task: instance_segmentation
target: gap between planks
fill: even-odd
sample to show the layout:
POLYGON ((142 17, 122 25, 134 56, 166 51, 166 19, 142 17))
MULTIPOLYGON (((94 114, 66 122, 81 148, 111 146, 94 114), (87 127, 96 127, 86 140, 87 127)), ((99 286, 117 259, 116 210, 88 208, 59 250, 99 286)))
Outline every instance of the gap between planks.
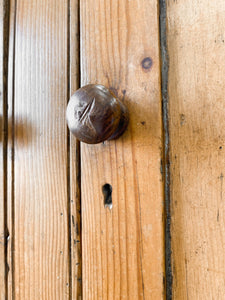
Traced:
MULTIPOLYGON (((67 129, 68 152, 68 177, 68 198, 69 230, 70 267, 70 299, 82 299, 82 250, 81 217, 81 172, 80 149, 80 143, 67 129)), ((80 1, 78 0, 74 1, 68 0, 68 101, 71 96, 80 86, 80 1)))
POLYGON ((7 254, 8 248, 8 243, 9 233, 7 223, 7 163, 8 131, 8 80, 7 82, 8 74, 8 64, 9 42, 9 0, 1 1, 1 28, 2 33, 1 50, 1 73, 1 84, 2 112, 1 121, 0 119, 2 129, 1 136, 1 141, 3 145, 3 150, 1 159, 3 160, 2 169, 1 171, 3 176, 1 184, 3 184, 3 188, 1 193, 2 199, 1 208, 1 212, 2 216, 0 218, 2 222, 3 227, 1 229, 1 237, 3 249, 1 249, 0 259, 1 271, 1 279, 0 288, 1 286, 0 296, 7 299, 8 271, 7 254))
POLYGON ((170 207, 170 162, 169 158, 170 146, 169 127, 168 110, 168 101, 169 101, 167 89, 168 87, 168 79, 169 59, 167 47, 167 13, 166 0, 159 0, 159 15, 160 37, 161 63, 161 93, 162 99, 163 139, 163 166, 164 188, 165 217, 165 268, 166 300, 172 300, 172 281, 173 279, 171 265, 171 237, 170 226, 171 222, 170 207))

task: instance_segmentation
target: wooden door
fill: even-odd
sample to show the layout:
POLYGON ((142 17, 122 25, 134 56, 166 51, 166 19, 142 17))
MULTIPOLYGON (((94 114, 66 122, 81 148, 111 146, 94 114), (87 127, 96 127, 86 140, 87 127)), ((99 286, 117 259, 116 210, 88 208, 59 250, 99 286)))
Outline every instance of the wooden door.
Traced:
POLYGON ((0 46, 1 50, 0 67, 0 292, 0 299, 32 300, 41 299, 154 299, 224 299, 224 207, 223 202, 224 152, 223 113, 225 109, 223 100, 224 46, 224 20, 225 5, 223 1, 166 0, 123 0, 57 0, 0 0, 0 46), (128 129, 118 140, 92 145, 81 143, 70 134, 66 124, 65 113, 69 98, 79 87, 89 83, 100 83, 109 88, 129 108, 130 118, 128 129), (112 185, 112 209, 105 207, 102 188, 106 183, 112 185))

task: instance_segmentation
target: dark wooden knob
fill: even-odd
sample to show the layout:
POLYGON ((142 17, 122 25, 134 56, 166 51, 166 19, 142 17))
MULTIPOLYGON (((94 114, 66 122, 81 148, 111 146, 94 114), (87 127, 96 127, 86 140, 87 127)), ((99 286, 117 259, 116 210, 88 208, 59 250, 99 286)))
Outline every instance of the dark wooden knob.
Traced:
POLYGON ((90 144, 96 144, 104 141, 118 138, 125 130, 128 124, 128 111, 124 104, 117 99, 107 88, 102 85, 89 84, 77 90, 72 96, 68 104, 66 114, 68 126, 70 130, 76 137, 80 141, 90 144))

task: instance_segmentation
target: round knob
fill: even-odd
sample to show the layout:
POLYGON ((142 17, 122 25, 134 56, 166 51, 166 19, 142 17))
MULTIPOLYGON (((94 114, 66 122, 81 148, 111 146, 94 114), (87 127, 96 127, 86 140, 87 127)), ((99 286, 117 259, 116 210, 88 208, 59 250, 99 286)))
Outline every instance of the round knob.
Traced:
POLYGON ((90 144, 96 144, 104 141, 118 138, 125 130, 128 124, 128 111, 124 104, 117 99, 107 88, 102 85, 89 84, 77 90, 71 97, 67 107, 66 116, 69 129, 76 137, 80 141, 90 144))

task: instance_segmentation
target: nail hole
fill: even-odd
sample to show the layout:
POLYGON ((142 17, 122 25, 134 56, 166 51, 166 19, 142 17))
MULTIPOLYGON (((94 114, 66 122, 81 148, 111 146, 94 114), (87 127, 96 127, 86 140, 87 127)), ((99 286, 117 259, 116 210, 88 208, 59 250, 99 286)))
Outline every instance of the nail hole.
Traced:
POLYGON ((142 60, 141 64, 143 69, 147 71, 151 69, 153 62, 151 58, 152 57, 146 57, 142 60))
POLYGON ((109 184, 107 183, 103 185, 102 190, 104 198, 104 205, 106 209, 108 207, 111 211, 112 207, 112 186, 109 184))

